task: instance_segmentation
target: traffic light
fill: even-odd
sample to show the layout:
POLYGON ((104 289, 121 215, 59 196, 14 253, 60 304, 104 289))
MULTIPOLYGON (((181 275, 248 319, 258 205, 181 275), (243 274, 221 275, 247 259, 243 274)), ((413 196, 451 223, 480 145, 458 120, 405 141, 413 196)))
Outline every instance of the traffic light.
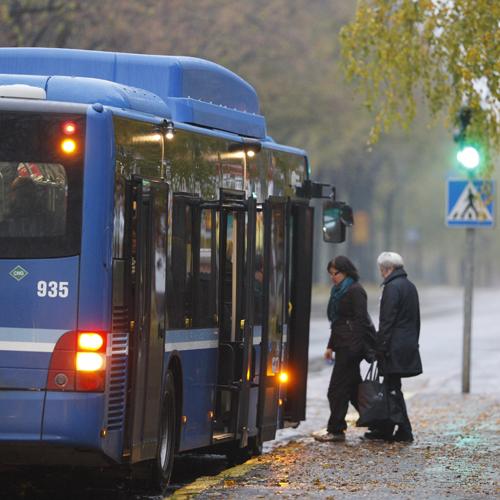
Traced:
POLYGON ((479 166, 481 158, 479 152, 477 148, 471 145, 465 145, 458 150, 456 157, 458 162, 464 167, 469 170, 475 170, 479 166))
POLYGON ((472 110, 466 107, 462 107, 457 115, 456 124, 457 125, 453 137, 459 148, 456 155, 456 158, 459 164, 470 172, 477 170, 481 163, 481 154, 479 148, 467 140, 467 128, 471 120, 472 114, 472 110))

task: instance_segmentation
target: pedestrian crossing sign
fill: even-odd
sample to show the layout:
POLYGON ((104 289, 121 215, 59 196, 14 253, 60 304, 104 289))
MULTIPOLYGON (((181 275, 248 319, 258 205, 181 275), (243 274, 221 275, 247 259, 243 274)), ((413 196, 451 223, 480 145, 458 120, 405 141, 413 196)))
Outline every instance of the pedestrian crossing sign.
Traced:
POLYGON ((456 179, 448 179, 447 190, 446 225, 450 227, 494 227, 495 194, 495 184, 493 180, 476 179, 472 180, 456 179))

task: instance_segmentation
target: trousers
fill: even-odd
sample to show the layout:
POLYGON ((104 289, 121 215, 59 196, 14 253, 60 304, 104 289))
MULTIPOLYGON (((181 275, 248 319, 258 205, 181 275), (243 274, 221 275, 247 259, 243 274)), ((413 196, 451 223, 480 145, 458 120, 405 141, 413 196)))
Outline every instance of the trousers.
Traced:
MULTIPOLYGON (((389 391, 395 391, 398 402, 402 410, 404 421, 402 425, 398 425, 398 432, 402 434, 407 435, 412 434, 412 428, 407 412, 406 405, 403 394, 401 390, 402 385, 401 382, 401 376, 393 374, 389 374, 384 377, 384 382, 387 386, 389 391)), ((384 431, 391 435, 394 431, 395 426, 393 425, 387 427, 384 431)))
POLYGON ((358 410, 357 399, 357 394, 358 386, 361 381, 360 368, 360 364, 362 357, 358 354, 352 352, 348 349, 338 349, 335 354, 335 363, 332 372, 327 394, 330 407, 330 415, 327 426, 327 431, 332 434, 341 433, 348 427, 345 419, 348 409, 349 401, 358 410))

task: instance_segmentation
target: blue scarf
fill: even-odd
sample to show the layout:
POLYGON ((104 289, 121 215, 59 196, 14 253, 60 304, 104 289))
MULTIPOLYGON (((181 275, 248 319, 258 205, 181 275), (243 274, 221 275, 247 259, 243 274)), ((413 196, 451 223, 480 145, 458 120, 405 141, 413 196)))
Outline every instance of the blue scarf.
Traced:
POLYGON ((341 299, 345 294, 350 286, 354 283, 354 279, 350 277, 346 277, 339 285, 335 285, 331 288, 331 292, 330 297, 327 308, 327 317, 332 325, 338 317, 338 311, 339 303, 341 299))

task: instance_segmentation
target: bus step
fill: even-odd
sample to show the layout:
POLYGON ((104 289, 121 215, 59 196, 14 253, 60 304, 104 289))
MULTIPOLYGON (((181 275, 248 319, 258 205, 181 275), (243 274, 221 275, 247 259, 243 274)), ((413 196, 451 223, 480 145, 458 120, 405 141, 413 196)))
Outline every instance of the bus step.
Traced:
POLYGON ((230 439, 234 439, 234 433, 224 433, 220 432, 222 433, 214 433, 213 436, 213 441, 216 442, 222 441, 230 439))

